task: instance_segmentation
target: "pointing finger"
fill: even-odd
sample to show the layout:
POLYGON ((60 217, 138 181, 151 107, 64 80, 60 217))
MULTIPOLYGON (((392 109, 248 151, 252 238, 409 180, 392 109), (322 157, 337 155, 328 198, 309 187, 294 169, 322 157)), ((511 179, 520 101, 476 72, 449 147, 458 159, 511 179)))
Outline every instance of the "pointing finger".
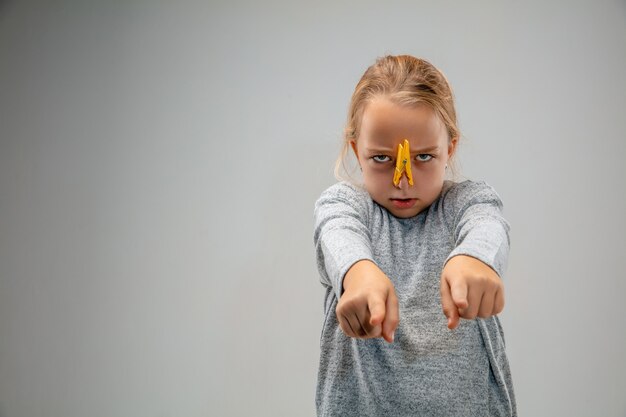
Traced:
POLYGON ((399 322, 399 309, 397 297, 394 289, 392 287, 387 297, 386 308, 386 315, 383 324, 383 336, 388 343, 393 343, 394 339, 394 334, 399 322))
POLYGON ((459 322, 459 316, 458 309, 452 297, 450 289, 448 283, 445 279, 441 279, 441 300, 444 314, 448 319, 447 327, 450 329, 453 329, 457 327, 459 322))

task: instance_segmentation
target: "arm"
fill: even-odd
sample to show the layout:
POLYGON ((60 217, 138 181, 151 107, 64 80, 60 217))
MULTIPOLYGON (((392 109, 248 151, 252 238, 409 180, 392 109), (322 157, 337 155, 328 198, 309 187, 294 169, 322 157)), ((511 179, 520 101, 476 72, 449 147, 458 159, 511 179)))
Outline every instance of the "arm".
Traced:
POLYGON ((367 193, 345 184, 338 184, 325 191, 315 204, 315 229, 314 238, 318 267, 323 284, 333 289, 338 300, 336 311, 339 324, 345 334, 350 337, 365 338, 383 337, 391 344, 399 319, 399 309, 394 287, 388 277, 378 268, 373 259, 368 221, 371 199, 367 193))
POLYGON ((448 203, 448 216, 450 229, 455 243, 455 247, 445 261, 441 279, 441 294, 444 313, 448 318, 448 328, 456 328, 460 316, 469 320, 478 317, 484 318, 500 313, 504 306, 504 289, 501 278, 506 270, 510 243, 509 235, 510 225, 502 216, 502 201, 494 189, 485 183, 468 181, 458 185, 447 197, 451 199, 448 203))
POLYGON ((324 191, 315 204, 314 217, 315 226, 314 233, 314 241, 316 252, 317 264, 323 284, 332 288, 338 300, 343 293, 343 281, 348 270, 359 260, 369 260, 374 262, 372 253, 370 232, 367 226, 368 220, 368 205, 366 200, 367 194, 345 183, 336 184, 324 191))

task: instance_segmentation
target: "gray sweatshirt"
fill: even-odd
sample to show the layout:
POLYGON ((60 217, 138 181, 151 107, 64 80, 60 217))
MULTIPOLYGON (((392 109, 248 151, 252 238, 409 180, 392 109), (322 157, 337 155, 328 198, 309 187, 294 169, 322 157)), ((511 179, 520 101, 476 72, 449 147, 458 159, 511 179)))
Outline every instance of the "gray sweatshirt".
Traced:
POLYGON ((463 254, 476 258, 488 265, 502 278, 507 266, 509 247, 509 223, 502 217, 502 202, 495 190, 485 182, 466 181, 458 183, 445 180, 440 197, 418 215, 407 219, 397 218, 372 200, 365 190, 345 182, 336 184, 324 191, 316 203, 314 240, 321 284, 326 288, 324 307, 325 316, 321 335, 316 404, 318 416, 394 416, 516 416, 516 405, 501 323, 497 315, 486 319, 462 320, 457 328, 450 331, 441 305, 440 279, 443 266, 451 257, 463 254), (381 338, 359 339, 346 336, 339 326, 335 311, 342 292, 344 275, 353 264, 362 259, 372 260, 393 282, 399 302, 400 320, 392 345, 381 338))

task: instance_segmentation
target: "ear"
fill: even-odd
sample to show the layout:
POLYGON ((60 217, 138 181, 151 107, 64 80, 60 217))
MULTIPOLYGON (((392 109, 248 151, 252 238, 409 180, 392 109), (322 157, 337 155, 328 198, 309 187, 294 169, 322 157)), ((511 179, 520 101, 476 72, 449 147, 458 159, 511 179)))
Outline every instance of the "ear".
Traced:
POLYGON ((454 137, 450 142, 448 148, 448 158, 451 158, 455 152, 456 151, 456 147, 458 143, 458 137, 454 137))
POLYGON ((358 162, 358 152, 356 142, 355 140, 351 140, 350 143, 358 162))

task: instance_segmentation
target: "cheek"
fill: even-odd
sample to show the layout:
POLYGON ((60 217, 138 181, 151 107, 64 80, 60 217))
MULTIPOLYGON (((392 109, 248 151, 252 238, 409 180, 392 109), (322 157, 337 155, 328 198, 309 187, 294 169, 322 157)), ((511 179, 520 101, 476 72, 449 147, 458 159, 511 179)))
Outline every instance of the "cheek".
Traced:
POLYGON ((417 178, 421 180, 427 178, 432 178, 437 175, 437 171, 436 167, 432 166, 428 167, 425 167, 421 166, 423 167, 414 168, 413 170, 413 174, 414 178, 417 178))
POLYGON ((418 185, 420 190, 428 194, 432 192, 436 192, 436 190, 441 188, 445 177, 445 173, 443 170, 435 169, 430 169, 426 170, 423 170, 413 174, 414 178, 415 184, 418 185))
POLYGON ((393 178, 393 174, 386 170, 374 169, 363 169, 363 177, 366 187, 370 190, 374 192, 383 188, 392 183, 393 178))
POLYGON ((438 161, 433 161, 433 163, 424 164, 415 166, 413 166, 413 175, 421 180, 426 179, 431 179, 436 178, 443 174, 443 170, 442 167, 446 164, 443 164, 438 161))
MULTIPOLYGON (((423 165, 421 166, 417 166, 413 165, 412 170, 412 174, 414 185, 412 188, 414 192, 423 193, 428 193, 439 183, 441 178, 443 178, 443 174, 440 174, 437 168, 433 166, 427 167, 423 165)), ((393 173, 391 173, 388 178, 389 184, 393 185, 393 173)))

